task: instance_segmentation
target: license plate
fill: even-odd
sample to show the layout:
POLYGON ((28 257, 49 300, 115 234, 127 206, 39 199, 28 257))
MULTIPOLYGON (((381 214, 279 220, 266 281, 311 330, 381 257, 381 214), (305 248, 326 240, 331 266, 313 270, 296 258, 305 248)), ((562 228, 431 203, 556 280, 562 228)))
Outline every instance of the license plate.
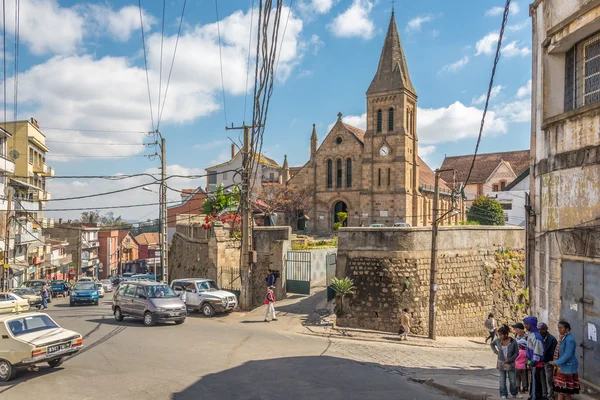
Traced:
POLYGON ((58 352, 62 350, 68 349, 71 347, 71 343, 69 341, 68 343, 64 343, 56 345, 50 346, 48 346, 47 350, 47 354, 50 354, 58 352))

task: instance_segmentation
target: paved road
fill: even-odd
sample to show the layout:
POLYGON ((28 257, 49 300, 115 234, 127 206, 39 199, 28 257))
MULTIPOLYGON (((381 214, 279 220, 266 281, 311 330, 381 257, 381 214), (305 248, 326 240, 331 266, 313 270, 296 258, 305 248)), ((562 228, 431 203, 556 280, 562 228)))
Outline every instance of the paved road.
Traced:
POLYGON ((41 396, 44 400, 127 399, 272 399, 448 399, 430 389, 411 382, 376 363, 371 363, 336 350, 328 340, 297 334, 286 328, 294 323, 292 316, 283 316, 279 322, 263 323, 261 313, 245 315, 235 314, 208 319, 196 314, 191 315, 184 324, 177 326, 169 324, 145 327, 139 321, 129 320, 116 322, 110 312, 110 301, 107 297, 99 306, 68 307, 68 300, 58 299, 52 303, 48 312, 63 327, 83 333, 85 349, 56 369, 42 366, 39 372, 20 372, 14 381, 0 385, 0 399, 18 400, 41 396))

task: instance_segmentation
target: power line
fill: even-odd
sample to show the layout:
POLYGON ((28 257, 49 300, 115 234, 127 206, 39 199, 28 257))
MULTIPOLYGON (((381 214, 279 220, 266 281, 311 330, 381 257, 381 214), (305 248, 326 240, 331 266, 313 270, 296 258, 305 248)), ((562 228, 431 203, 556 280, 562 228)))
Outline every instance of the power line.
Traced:
POLYGON ((161 108, 160 106, 162 93, 162 76, 163 56, 164 38, 165 18, 166 0, 163 0, 162 21, 161 37, 160 56, 159 79, 158 99, 157 104, 157 125, 156 129, 158 130, 159 121, 161 108))
POLYGON ((220 68, 221 81, 222 91, 223 103, 224 109, 225 125, 227 126, 228 121, 227 117, 226 108, 225 91, 224 86, 223 69, 222 52, 221 47, 222 47, 221 43, 220 26, 218 8, 218 0, 215 0, 216 17, 217 21, 218 41, 219 48, 220 68))
POLYGON ((137 146, 141 145, 146 146, 146 145, 150 145, 152 144, 140 143, 113 143, 91 142, 82 142, 68 141, 50 140, 46 140, 46 143, 55 143, 66 144, 87 145, 95 145, 110 146, 137 146))
POLYGON ((248 47, 247 65, 246 80, 245 92, 244 105, 244 109, 243 120, 245 124, 247 105, 249 76, 250 58, 251 52, 252 32, 253 22, 254 4, 254 0, 252 0, 251 7, 250 30, 249 34, 248 47))
POLYGON ((178 32, 176 37, 176 41, 175 43, 173 56, 168 77, 161 109, 158 117, 157 128, 158 129, 161 121, 165 105, 169 87, 170 82, 172 73, 177 51, 182 25, 184 19, 184 15, 186 7, 187 0, 184 0, 181 17, 180 18, 178 32))
POLYGON ((63 154, 49 153, 45 156, 48 157, 54 157, 75 158, 122 158, 139 157, 143 157, 146 155, 142 154, 122 155, 120 155, 100 156, 84 155, 75 155, 63 154))
POLYGON ((143 48, 144 55, 145 69, 147 85, 150 110, 150 114, 152 127, 153 132, 155 130, 154 126, 153 111, 151 97, 148 67, 146 49, 145 42, 145 38, 142 13, 141 0, 138 0, 140 23, 141 32, 143 48))
POLYGON ((501 27, 497 44, 497 47, 490 80, 481 122, 479 133, 469 172, 463 186, 463 192, 469 181, 472 171, 474 167, 477 154, 481 140, 487 111, 491 95, 493 88, 493 84, 497 66, 501 55, 501 45, 505 28, 507 21, 511 0, 506 0, 504 12, 501 27))
POLYGON ((148 135, 148 133, 154 133, 152 132, 139 131, 127 130, 117 130, 95 129, 76 128, 54 127, 43 127, 43 130, 51 130, 74 131, 84 132, 101 133, 122 133, 141 134, 148 135))

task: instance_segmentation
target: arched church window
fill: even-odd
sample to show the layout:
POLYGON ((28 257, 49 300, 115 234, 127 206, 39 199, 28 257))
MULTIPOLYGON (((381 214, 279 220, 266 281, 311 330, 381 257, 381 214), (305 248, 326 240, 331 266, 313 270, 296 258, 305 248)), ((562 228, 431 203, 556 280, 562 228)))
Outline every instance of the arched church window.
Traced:
POLYGON ((333 184, 333 177, 332 164, 332 160, 327 160, 327 187, 328 189, 332 188, 333 184))
POLYGON ((383 132, 382 131, 382 110, 377 110, 377 128, 376 132, 379 133, 383 132))
POLYGON ((393 131, 394 129, 394 109, 392 108, 391 107, 388 111, 388 131, 393 131))
POLYGON ((346 161, 346 186, 347 188, 351 188, 352 186, 352 159, 348 158, 346 161))
POLYGON ((342 174, 343 176, 342 167, 342 160, 340 159, 338 159, 336 165, 336 187, 338 188, 342 188, 342 174))

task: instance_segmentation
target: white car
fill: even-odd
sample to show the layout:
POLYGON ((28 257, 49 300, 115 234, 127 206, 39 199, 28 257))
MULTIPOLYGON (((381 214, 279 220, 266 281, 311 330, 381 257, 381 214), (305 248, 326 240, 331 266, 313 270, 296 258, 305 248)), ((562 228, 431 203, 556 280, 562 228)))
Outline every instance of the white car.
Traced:
POLYGON ((105 296, 105 291, 102 283, 97 282, 96 284, 95 282, 96 289, 97 287, 98 295, 101 299, 102 298, 105 296))
POLYGON ((238 303, 237 298, 233 293, 220 289, 213 280, 200 278, 192 278, 188 279, 180 279, 172 281, 171 287, 176 294, 181 296, 182 292, 186 291, 186 305, 188 309, 196 309, 208 317, 212 317, 216 312, 231 312, 236 308, 238 303))
POLYGON ((14 378, 18 369, 23 369, 36 364, 47 363, 52 368, 60 366, 64 357, 77 353, 83 346, 82 334, 62 328, 51 318, 47 314, 35 312, 19 314, 0 316, 0 334, 2 338, 0 342, 0 381, 5 382, 14 378))
POLYGON ((28 300, 14 293, 0 292, 0 314, 8 314, 12 313, 25 312, 30 310, 30 305, 28 300))
POLYGON ((103 279, 101 282, 105 292, 111 292, 113 291, 113 287, 112 282, 110 279, 103 279))

